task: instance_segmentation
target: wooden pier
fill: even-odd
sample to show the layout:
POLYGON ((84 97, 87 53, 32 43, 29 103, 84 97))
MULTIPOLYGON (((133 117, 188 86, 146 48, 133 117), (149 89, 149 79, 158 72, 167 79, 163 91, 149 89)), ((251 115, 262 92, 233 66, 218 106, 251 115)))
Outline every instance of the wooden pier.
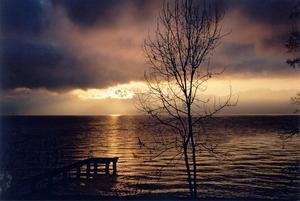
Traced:
POLYGON ((47 185, 47 187, 51 187, 55 179, 64 179, 62 180, 71 179, 95 179, 98 175, 102 175, 111 176, 117 176, 117 165, 118 157, 110 157, 100 158, 96 158, 90 158, 80 161, 76 162, 72 164, 43 173, 35 176, 30 179, 31 191, 34 192, 37 186, 42 183, 47 185), (110 165, 112 162, 112 174, 110 174, 110 165))

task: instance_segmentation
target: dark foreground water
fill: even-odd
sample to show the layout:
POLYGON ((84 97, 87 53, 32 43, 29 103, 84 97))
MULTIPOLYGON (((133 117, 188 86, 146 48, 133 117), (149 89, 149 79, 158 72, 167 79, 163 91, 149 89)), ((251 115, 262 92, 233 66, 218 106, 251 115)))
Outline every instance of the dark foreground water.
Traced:
MULTIPOLYGON (((20 184, 22 179, 46 170, 74 162, 92 155, 97 157, 114 156, 120 157, 118 165, 118 177, 107 185, 103 185, 103 182, 85 181, 61 185, 57 184, 56 194, 78 194, 124 196, 154 194, 183 196, 187 194, 186 175, 181 155, 173 149, 160 155, 160 147, 167 146, 154 143, 159 139, 152 136, 166 135, 163 130, 147 125, 151 123, 147 117, 116 116, 82 117, 78 116, 62 117, 47 116, 39 117, 22 116, 24 117, 1 117, 1 174, 12 175, 11 186, 20 184)), ((206 123, 203 137, 209 133, 213 142, 218 142, 214 155, 198 150, 199 192, 200 197, 207 198, 249 198, 299 200, 300 178, 299 180, 300 136, 287 134, 292 130, 299 127, 299 116, 238 116, 236 117, 217 117, 206 123)), ((25 193, 20 186, 14 189, 14 195, 25 193)), ((3 192, 5 187, 1 183, 3 192)))

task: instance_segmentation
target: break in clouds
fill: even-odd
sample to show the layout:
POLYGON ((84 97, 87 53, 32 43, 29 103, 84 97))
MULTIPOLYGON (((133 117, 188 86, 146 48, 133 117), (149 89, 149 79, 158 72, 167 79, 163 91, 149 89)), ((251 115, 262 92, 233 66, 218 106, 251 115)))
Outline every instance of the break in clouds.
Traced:
MULTIPOLYGON (((90 88, 103 88, 114 85, 142 80, 146 66, 142 50, 143 40, 155 26, 156 18, 163 1, 143 0, 108 0, 104 1, 92 0, 2 0, 1 5, 1 76, 2 88, 6 90, 18 88, 29 88, 34 89, 43 88, 53 91, 59 91, 79 88, 83 89, 90 88)), ((253 77, 270 78, 295 76, 296 71, 289 68, 284 62, 288 56, 284 44, 292 23, 288 16, 295 3, 295 0, 277 0, 271 1, 249 0, 229 0, 224 2, 216 1, 225 9, 225 17, 222 24, 224 33, 228 33, 217 50, 212 60, 212 65, 227 68, 224 76, 237 77, 253 77)))

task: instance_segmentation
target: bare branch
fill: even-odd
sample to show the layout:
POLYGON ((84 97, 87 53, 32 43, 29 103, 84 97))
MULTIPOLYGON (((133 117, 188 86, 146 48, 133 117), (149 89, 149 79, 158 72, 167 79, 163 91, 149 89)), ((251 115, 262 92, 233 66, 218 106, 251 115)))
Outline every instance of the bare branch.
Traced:
MULTIPOLYGON (((229 94, 224 100, 213 98, 213 102, 201 93, 207 89, 207 83, 211 78, 223 73, 225 68, 218 72, 212 71, 210 64, 210 58, 216 47, 220 44, 220 40, 224 37, 220 23, 223 18, 224 13, 220 11, 219 7, 211 2, 187 0, 178 0, 174 1, 165 1, 159 16, 154 36, 146 39, 144 43, 144 50, 146 58, 151 66, 149 70, 145 75, 145 80, 148 86, 148 92, 137 94, 139 109, 145 112, 149 115, 161 125, 168 127, 174 131, 173 135, 177 145, 177 139, 179 138, 183 152, 191 195, 197 197, 197 189, 196 150, 196 146, 212 153, 216 153, 217 144, 208 146, 204 141, 200 143, 195 140, 204 133, 197 131, 197 127, 205 120, 209 118, 226 107, 237 104, 231 102, 232 95, 231 88, 229 94), (191 159, 188 153, 192 153, 191 159), (207 67, 204 63, 208 63, 207 67)), ((164 143, 164 147, 155 157, 159 156, 174 147, 174 143, 167 143, 161 138, 161 143, 164 143)))

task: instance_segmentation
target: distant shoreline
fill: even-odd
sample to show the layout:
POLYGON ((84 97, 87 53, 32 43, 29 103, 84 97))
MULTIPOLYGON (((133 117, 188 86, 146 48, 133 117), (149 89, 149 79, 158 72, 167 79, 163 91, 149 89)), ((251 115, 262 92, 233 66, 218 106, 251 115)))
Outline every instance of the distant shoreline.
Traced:
MULTIPOLYGON (((14 114, 4 115, 0 114, 0 117, 146 117, 149 115, 117 115, 119 116, 113 115, 51 115, 53 114, 47 115, 32 115, 14 114)), ((300 114, 298 113, 291 113, 287 114, 222 114, 212 116, 214 117, 243 117, 260 116, 270 117, 275 116, 299 116, 300 118, 300 114)))

